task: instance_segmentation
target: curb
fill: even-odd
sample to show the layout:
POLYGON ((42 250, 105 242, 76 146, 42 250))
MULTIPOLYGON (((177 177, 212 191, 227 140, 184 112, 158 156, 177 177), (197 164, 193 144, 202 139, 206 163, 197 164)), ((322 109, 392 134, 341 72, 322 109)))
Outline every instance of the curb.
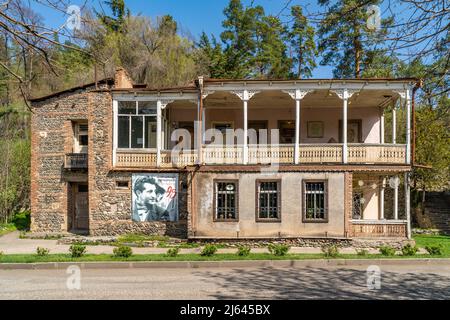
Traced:
POLYGON ((37 263, 0 263, 0 270, 64 270, 71 266, 75 265, 83 269, 117 269, 140 268, 180 268, 184 269, 189 268, 235 268, 254 267, 258 268, 267 267, 292 267, 296 268, 315 267, 365 266, 372 265, 385 266, 400 265, 435 265, 450 266, 450 258, 434 258, 432 259, 331 259, 327 260, 323 259, 301 260, 254 260, 222 261, 145 261, 141 262, 137 261, 123 262, 59 262, 37 263))

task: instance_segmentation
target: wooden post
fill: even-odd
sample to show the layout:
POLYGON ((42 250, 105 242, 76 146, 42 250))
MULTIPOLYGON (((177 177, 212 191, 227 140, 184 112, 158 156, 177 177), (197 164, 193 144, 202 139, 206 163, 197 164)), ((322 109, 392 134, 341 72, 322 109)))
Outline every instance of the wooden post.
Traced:
POLYGON ((161 163, 161 131, 162 127, 161 122, 162 108, 162 104, 161 100, 158 100, 157 103, 157 135, 156 139, 157 155, 157 167, 160 167, 161 163))
POLYGON ((343 133, 342 131, 343 143, 343 163, 347 163, 348 161, 348 156, 347 152, 348 148, 347 143, 347 121, 348 101, 348 93, 347 89, 344 89, 343 96, 343 118, 342 123, 343 123, 342 127, 343 133))

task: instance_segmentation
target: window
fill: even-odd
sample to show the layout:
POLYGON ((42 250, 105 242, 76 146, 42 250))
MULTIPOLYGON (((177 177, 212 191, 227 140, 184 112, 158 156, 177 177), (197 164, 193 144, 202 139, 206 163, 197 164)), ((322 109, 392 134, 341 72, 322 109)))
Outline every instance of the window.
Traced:
POLYGON ((134 148, 138 149, 145 148, 156 148, 156 101, 118 101, 118 148, 134 148))
POLYGON ((303 181, 303 222, 328 222, 327 207, 327 185, 326 181, 303 181))
POLYGON ((214 181, 214 221, 238 221, 238 181, 236 180, 228 181, 214 181))
POLYGON ((295 142, 295 121, 293 120, 289 120, 283 121, 285 120, 281 121, 278 121, 279 135, 280 143, 285 144, 290 144, 295 142))
MULTIPOLYGON (((252 120, 254 121, 248 121, 248 129, 251 130, 251 129, 255 130, 256 134, 256 137, 257 141, 254 141, 257 144, 261 143, 262 140, 262 136, 265 134, 267 136, 267 131, 259 131, 262 130, 267 130, 268 128, 268 121, 262 120, 263 121, 256 120, 252 120)), ((268 143, 268 137, 267 137, 265 143, 268 143)), ((252 143, 253 141, 249 141, 249 143, 252 143)))
POLYGON ((363 195, 361 192, 357 192, 353 194, 353 207, 352 218, 355 219, 362 219, 362 215, 363 209, 362 211, 364 200, 363 195))
POLYGON ((261 181, 257 180, 256 184, 257 188, 257 194, 256 221, 281 221, 281 183, 279 180, 271 181, 261 181))
POLYGON ((129 189, 129 182, 127 181, 116 181, 116 188, 119 189, 129 189))

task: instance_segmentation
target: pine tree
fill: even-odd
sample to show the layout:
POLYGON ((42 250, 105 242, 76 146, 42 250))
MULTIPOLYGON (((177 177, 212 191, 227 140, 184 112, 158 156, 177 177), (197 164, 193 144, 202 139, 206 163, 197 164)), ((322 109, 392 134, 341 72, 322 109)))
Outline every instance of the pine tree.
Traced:
POLYGON ((313 27, 308 24, 308 20, 303 14, 301 6, 291 6, 291 14, 293 18, 293 24, 289 35, 292 48, 295 53, 294 62, 296 65, 297 72, 292 76, 299 79, 304 78, 308 78, 312 76, 312 71, 316 66, 315 58, 318 53, 314 39, 315 35, 315 31, 313 27))
POLYGON ((380 0, 339 0, 330 6, 330 0, 319 0, 319 4, 328 7, 324 18, 321 22, 318 32, 319 38, 319 51, 323 54, 322 65, 331 65, 335 66, 333 73, 336 78, 360 78, 363 70, 370 65, 374 58, 376 51, 372 51, 380 40, 387 32, 385 27, 392 24, 393 19, 390 17, 381 20, 381 29, 377 31, 372 31, 367 28, 367 22, 369 17, 367 13, 367 9, 369 5, 376 5, 380 3, 380 0))

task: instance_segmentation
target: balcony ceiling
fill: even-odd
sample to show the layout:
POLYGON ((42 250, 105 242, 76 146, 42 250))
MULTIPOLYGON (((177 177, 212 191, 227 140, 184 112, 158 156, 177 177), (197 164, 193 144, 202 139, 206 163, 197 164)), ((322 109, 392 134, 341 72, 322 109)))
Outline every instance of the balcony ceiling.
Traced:
MULTIPOLYGON (((398 94, 388 90, 364 90, 353 95, 349 101, 349 108, 360 108, 381 106, 388 107, 392 104, 392 100, 398 99, 398 94)), ((273 109, 274 108, 290 108, 295 106, 295 101, 287 94, 280 91, 263 91, 254 95, 248 104, 249 108, 273 109)), ((334 93, 328 90, 317 90, 308 94, 301 100, 301 108, 331 108, 342 107, 343 101, 334 93)), ((242 108, 242 102, 238 96, 230 92, 219 91, 209 95, 204 101, 205 108, 224 109, 238 109, 242 108)), ((198 107, 191 102, 182 100, 171 103, 172 108, 181 109, 195 109, 198 107)))

